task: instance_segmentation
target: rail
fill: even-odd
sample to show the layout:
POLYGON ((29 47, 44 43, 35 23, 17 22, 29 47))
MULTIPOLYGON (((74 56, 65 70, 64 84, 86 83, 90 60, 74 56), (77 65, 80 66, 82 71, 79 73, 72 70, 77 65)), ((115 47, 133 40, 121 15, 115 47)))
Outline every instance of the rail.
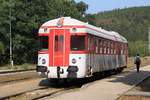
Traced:
POLYGON ((37 69, 27 69, 25 70, 0 70, 0 74, 15 73, 20 72, 33 71, 37 69))

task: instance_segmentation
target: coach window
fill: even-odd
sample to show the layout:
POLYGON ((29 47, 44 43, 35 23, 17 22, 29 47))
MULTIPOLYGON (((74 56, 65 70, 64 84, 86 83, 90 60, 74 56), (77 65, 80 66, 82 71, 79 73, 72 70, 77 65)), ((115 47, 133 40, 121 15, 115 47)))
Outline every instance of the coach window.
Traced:
POLYGON ((81 35, 72 35, 71 38, 71 50, 76 51, 80 50, 78 51, 82 50, 85 50, 85 36, 81 35))
POLYGON ((126 45, 124 43, 124 56, 126 53, 126 45))
POLYGON ((117 43, 115 41, 114 44, 114 53, 112 54, 116 54, 117 47, 117 43))
POLYGON ((123 55, 123 44, 121 44, 121 55, 123 55))
POLYGON ((127 48, 125 43, 125 45, 125 56, 127 54, 126 50, 127 48))
POLYGON ((40 36, 39 39, 40 44, 39 42, 40 45, 40 50, 48 50, 48 36, 40 36))
POLYGON ((112 42, 112 54, 114 54, 115 48, 115 42, 112 42))
POLYGON ((95 38, 95 53, 98 53, 98 40, 99 39, 95 38))
POLYGON ((124 54, 124 44, 122 44, 122 54, 124 54))
POLYGON ((93 43, 94 45, 93 40, 92 36, 89 36, 88 49, 89 51, 93 51, 93 43))
POLYGON ((106 54, 109 54, 109 41, 108 40, 106 46, 107 50, 106 48, 106 54))
POLYGON ((113 42, 111 42, 111 54, 113 54, 113 42))
POLYGON ((103 52, 103 45, 104 41, 102 39, 101 41, 101 55, 103 52))
POLYGON ((108 41, 107 48, 107 54, 110 54, 110 41, 108 41))
POLYGON ((99 39, 99 53, 102 53, 102 41, 103 40, 99 39))
POLYGON ((88 50, 90 50, 90 37, 88 37, 88 50))
POLYGON ((107 50, 107 43, 104 39, 104 54, 106 54, 107 50))

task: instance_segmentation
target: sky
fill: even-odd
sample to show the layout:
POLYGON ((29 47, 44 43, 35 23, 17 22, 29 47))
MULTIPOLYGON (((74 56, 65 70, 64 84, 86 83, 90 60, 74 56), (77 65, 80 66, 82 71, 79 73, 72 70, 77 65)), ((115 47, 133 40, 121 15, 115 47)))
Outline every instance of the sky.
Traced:
POLYGON ((150 6, 150 0, 75 0, 76 2, 83 1, 87 4, 88 4, 89 7, 88 8, 87 13, 96 13, 100 12, 107 11, 119 8, 126 8, 131 7, 146 6, 150 6))

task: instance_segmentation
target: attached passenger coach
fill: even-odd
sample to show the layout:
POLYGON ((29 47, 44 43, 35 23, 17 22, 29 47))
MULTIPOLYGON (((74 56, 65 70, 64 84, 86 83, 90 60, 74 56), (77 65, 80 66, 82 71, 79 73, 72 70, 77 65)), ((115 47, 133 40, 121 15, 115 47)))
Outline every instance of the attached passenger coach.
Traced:
POLYGON ((91 25, 72 18, 70 17, 62 17, 57 19, 51 20, 45 23, 40 27, 38 37, 39 35, 40 45, 40 49, 38 52, 38 57, 37 72, 38 72, 47 76, 47 78, 57 79, 60 78, 82 78, 89 77, 95 73, 98 72, 106 71, 111 70, 121 70, 125 67, 127 66, 127 57, 128 51, 127 40, 116 32, 112 31, 107 31, 99 27, 96 27, 91 25))

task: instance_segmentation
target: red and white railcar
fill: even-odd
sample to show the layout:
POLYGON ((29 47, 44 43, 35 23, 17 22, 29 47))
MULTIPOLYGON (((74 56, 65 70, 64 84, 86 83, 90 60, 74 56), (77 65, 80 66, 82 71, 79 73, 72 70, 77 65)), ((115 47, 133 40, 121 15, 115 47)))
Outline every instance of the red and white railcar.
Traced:
POLYGON ((72 18, 70 17, 63 17, 61 18, 60 18, 48 21, 41 26, 39 30, 40 46, 41 47, 39 51, 38 52, 38 58, 37 71, 41 73, 41 74, 45 74, 48 78, 83 78, 91 76, 93 73, 110 70, 116 69, 120 69, 127 66, 127 56, 128 52, 127 41, 124 37, 113 31, 107 31, 99 27, 96 27, 91 25, 72 18))

